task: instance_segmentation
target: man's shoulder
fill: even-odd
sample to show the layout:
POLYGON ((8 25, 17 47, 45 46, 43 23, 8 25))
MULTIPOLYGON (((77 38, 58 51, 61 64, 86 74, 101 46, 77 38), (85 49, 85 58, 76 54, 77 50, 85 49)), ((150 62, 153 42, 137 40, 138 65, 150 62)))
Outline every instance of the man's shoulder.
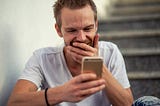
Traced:
POLYGON ((99 48, 112 49, 116 49, 117 47, 117 45, 111 42, 105 41, 99 41, 99 48))
POLYGON ((43 47, 45 48, 41 48, 34 51, 33 54, 40 55, 44 55, 57 54, 61 53, 62 49, 61 47, 43 47))

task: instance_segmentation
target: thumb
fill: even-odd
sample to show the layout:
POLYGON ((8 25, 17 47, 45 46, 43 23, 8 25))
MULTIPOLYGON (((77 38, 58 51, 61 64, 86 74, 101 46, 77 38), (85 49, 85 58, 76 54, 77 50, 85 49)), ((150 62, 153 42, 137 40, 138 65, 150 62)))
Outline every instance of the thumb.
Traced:
POLYGON ((98 44, 99 38, 99 34, 96 34, 94 38, 94 41, 93 45, 94 43, 93 47, 98 49, 98 44))

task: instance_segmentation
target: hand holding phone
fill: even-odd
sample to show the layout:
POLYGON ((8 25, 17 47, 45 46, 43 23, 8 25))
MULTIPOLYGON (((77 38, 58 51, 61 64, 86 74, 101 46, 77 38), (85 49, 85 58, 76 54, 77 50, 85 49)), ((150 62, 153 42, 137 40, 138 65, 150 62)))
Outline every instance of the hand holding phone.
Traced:
POLYGON ((101 78, 102 74, 101 76, 102 73, 103 59, 102 57, 84 57, 82 60, 82 69, 81 67, 82 73, 87 73, 91 72, 96 74, 98 78, 101 78))

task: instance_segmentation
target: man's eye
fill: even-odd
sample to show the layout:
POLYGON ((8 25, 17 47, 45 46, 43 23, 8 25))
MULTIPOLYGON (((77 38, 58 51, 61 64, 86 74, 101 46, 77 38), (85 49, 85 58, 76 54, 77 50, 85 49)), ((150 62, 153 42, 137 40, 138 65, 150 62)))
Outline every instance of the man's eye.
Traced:
POLYGON ((85 28, 84 31, 90 31, 92 29, 90 28, 85 28))
POLYGON ((66 32, 76 32, 76 30, 69 30, 66 32))

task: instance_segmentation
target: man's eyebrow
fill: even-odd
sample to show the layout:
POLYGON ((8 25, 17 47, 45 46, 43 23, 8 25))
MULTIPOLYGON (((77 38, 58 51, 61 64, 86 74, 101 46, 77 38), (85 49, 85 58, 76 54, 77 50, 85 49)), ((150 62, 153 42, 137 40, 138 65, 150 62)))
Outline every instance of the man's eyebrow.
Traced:
POLYGON ((94 27, 94 24, 92 24, 90 25, 86 26, 83 28, 94 27))
MULTIPOLYGON (((66 27, 65 30, 72 30, 77 29, 77 27, 66 27)), ((84 26, 82 29, 93 27, 94 27, 94 24, 89 24, 91 25, 84 26)), ((79 28, 78 27, 78 29, 79 29, 79 28)))
POLYGON ((76 30, 76 28, 70 27, 66 28, 64 29, 66 30, 76 30))

